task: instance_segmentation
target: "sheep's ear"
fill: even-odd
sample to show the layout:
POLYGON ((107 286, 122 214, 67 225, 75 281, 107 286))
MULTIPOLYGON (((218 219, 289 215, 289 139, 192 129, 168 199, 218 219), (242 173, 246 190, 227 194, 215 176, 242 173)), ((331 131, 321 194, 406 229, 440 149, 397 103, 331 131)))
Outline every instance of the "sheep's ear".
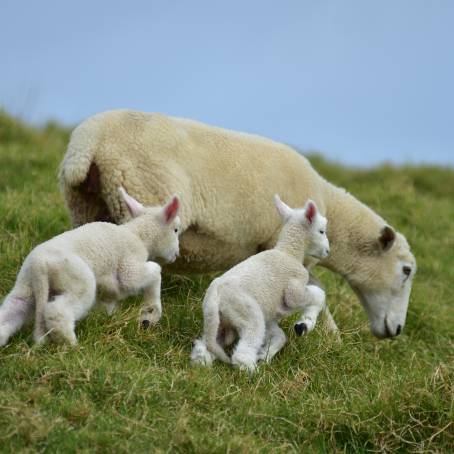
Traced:
POLYGON ((281 217, 283 221, 285 221, 291 216, 292 210, 292 209, 283 202, 280 198, 278 194, 274 194, 274 202, 278 212, 281 217))
POLYGON ((315 203, 310 199, 306 202, 305 209, 305 218, 309 224, 313 224, 312 223, 314 219, 317 214, 317 207, 315 203))
POLYGON ((180 208, 180 200, 178 196, 179 195, 174 195, 171 200, 171 201, 166 204, 163 208, 163 216, 165 223, 169 224, 174 220, 177 215, 180 208))
POLYGON ((389 250, 392 246, 395 240, 396 236, 395 232, 390 226, 387 226, 383 227, 380 233, 379 242, 381 248, 384 252, 389 250))
POLYGON ((126 205, 131 216, 134 218, 142 214, 145 208, 143 205, 127 193, 125 189, 123 187, 119 187, 119 192, 122 198, 126 205))

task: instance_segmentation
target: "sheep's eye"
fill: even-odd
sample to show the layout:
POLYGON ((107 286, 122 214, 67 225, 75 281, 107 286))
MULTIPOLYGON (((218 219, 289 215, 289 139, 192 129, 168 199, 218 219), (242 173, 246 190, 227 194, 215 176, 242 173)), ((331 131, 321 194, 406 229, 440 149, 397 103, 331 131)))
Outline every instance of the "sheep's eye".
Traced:
POLYGON ((319 233, 323 235, 325 233, 324 230, 320 230, 319 233))
POLYGON ((176 234, 178 231, 178 229, 176 227, 174 231, 175 231, 176 234))

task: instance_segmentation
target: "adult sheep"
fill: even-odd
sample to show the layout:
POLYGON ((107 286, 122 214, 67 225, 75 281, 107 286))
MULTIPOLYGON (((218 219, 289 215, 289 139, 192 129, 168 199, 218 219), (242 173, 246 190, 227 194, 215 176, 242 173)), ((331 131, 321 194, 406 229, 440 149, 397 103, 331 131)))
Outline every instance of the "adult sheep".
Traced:
POLYGON ((276 192, 291 206, 302 206, 308 198, 313 199, 329 223, 328 235, 332 254, 320 264, 344 276, 358 296, 368 315, 372 333, 379 338, 398 336, 404 325, 416 262, 404 236, 396 232, 379 216, 343 189, 335 187, 319 175, 305 158, 288 146, 258 136, 230 131, 189 120, 128 110, 115 110, 96 115, 86 120, 73 131, 60 171, 60 185, 75 226, 98 219, 122 223, 128 217, 116 189, 121 185, 132 195, 146 205, 161 205, 171 194, 182 194, 180 258, 170 269, 182 271, 213 271, 226 269, 258 251, 272 247, 277 239, 280 221, 270 200, 276 192))

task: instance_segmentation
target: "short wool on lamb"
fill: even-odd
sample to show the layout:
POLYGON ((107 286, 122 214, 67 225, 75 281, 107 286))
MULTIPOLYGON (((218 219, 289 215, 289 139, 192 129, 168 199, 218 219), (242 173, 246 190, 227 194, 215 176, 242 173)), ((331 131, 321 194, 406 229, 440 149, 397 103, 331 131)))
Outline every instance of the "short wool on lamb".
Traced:
POLYGON ((5 345, 10 337, 35 313, 34 340, 39 343, 50 337, 76 344, 75 322, 85 316, 96 301, 96 292, 109 311, 114 310, 117 300, 144 290, 144 301, 140 315, 140 321, 143 325, 158 322, 162 312, 160 296, 161 284, 161 266, 149 260, 160 257, 169 262, 175 261, 179 251, 179 199, 176 195, 163 207, 145 207, 120 188, 119 193, 133 219, 123 225, 101 222, 90 223, 59 235, 37 246, 25 259, 13 288, 0 307, 0 345, 5 345))
POLYGON ((191 357, 193 363, 206 365, 210 365, 215 358, 251 371, 255 369, 257 361, 263 359, 270 361, 286 342, 286 336, 278 324, 279 320, 297 311, 304 312, 300 322, 308 333, 314 328, 318 315, 325 305, 325 292, 317 286, 308 285, 309 274, 302 264, 306 255, 320 259, 326 258, 329 254, 329 244, 326 234, 326 219, 319 212, 314 202, 309 200, 303 209, 291 209, 275 195, 275 203, 284 223, 276 245, 273 249, 259 253, 245 260, 214 280, 210 285, 203 302, 204 328, 202 338, 195 341, 191 357), (231 357, 226 354, 224 347, 235 339, 237 333, 239 339, 231 357))

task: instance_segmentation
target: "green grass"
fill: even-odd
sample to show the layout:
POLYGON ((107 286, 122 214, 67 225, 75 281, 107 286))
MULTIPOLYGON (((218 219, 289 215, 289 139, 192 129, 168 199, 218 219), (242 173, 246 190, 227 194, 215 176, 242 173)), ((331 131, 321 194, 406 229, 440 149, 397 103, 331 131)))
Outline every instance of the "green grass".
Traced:
MULTIPOLYGON (((306 339, 293 336, 291 320, 283 324, 291 340, 271 365, 262 365, 252 378, 221 364, 207 370, 191 367, 188 360, 192 342, 201 330, 201 299, 211 277, 165 277, 163 284, 164 315, 160 325, 149 331, 138 330, 137 321, 139 298, 129 300, 110 318, 100 311, 94 311, 77 328, 80 345, 74 349, 54 344, 39 348, 31 344, 30 327, 14 337, 8 346, 0 350, 0 451, 5 452, 168 452, 189 452, 414 451, 453 452, 454 448, 454 289, 454 171, 435 167, 380 167, 369 170, 350 169, 313 157, 314 166, 331 181, 344 187, 372 207, 408 237, 419 263, 404 333, 395 341, 378 341, 370 335, 365 314, 345 282, 339 277, 322 270, 318 273, 327 286, 329 301, 342 332, 341 345, 325 333, 322 322, 306 339)), ((0 296, 9 292, 24 257, 36 245, 71 226, 57 184, 57 169, 68 139, 68 132, 51 124, 39 131, 23 125, 4 114, 0 118, 0 296)))

